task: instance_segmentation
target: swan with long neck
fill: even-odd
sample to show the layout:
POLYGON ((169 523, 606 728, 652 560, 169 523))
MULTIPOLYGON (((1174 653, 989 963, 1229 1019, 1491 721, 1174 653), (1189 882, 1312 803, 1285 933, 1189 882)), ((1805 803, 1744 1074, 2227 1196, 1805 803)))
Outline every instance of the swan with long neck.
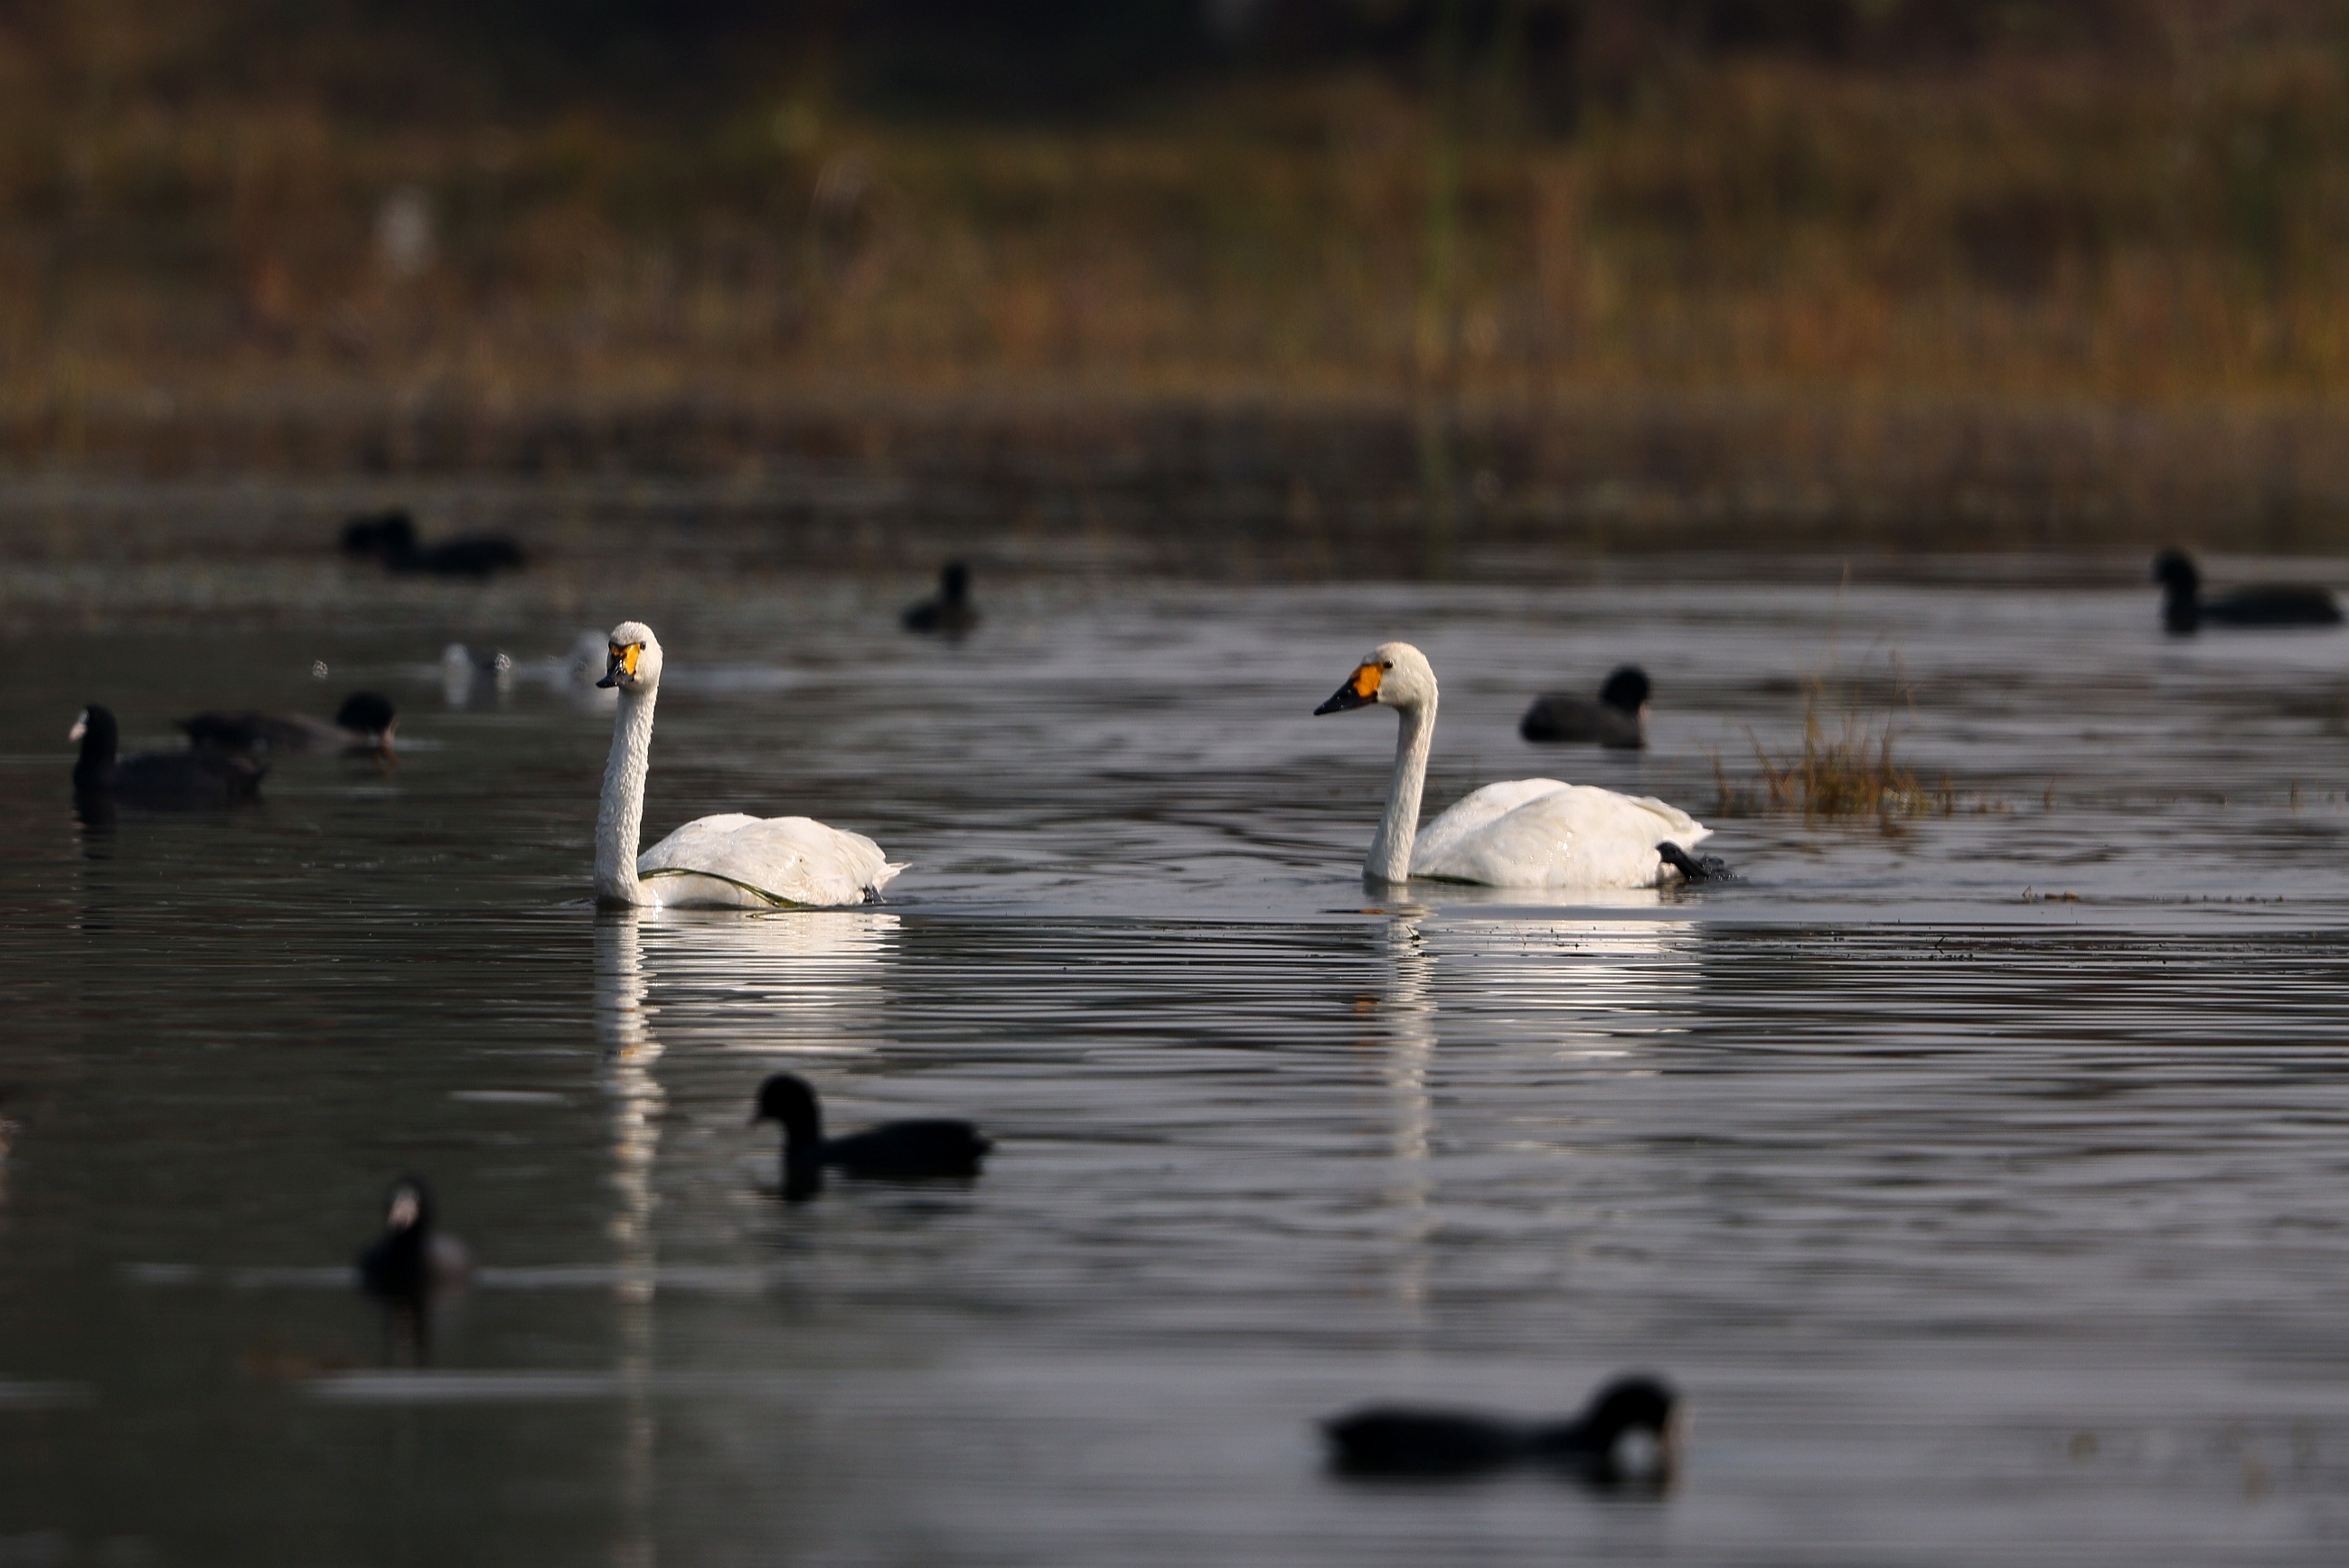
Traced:
POLYGON ((905 866, 888 861, 873 840, 802 817, 761 819, 733 812, 689 820, 640 855, 637 851, 653 723, 663 662, 661 646, 648 626, 630 621, 610 633, 606 674, 597 686, 617 690, 619 699, 597 817, 595 881, 598 901, 608 905, 739 908, 825 907, 870 903, 905 866))
POLYGON ((1401 723, 1386 807, 1364 864, 1365 878, 1393 883, 1418 877, 1503 886, 1592 889, 1652 887, 1681 879, 1683 872, 1661 845, 1684 850, 1711 833, 1686 812, 1660 800, 1540 778, 1491 784, 1472 792, 1420 830, 1418 823, 1438 704, 1438 687, 1432 667, 1417 647, 1395 641, 1374 648, 1317 715, 1377 705, 1394 708, 1401 723))

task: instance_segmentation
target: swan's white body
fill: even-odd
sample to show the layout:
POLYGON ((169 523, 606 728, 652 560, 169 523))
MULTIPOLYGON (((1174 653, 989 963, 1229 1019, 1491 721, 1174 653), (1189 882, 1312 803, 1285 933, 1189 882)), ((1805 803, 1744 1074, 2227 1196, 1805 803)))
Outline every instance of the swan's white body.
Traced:
POLYGON ((636 906, 722 908, 828 907, 869 903, 905 866, 891 862, 872 840, 802 817, 760 819, 734 812, 690 820, 638 855, 644 790, 661 663, 660 645, 643 624, 627 622, 611 633, 611 669, 605 681, 619 689, 619 702, 597 820, 595 887, 600 903, 636 906))
POLYGON ((1319 712, 1375 704, 1395 707, 1402 722, 1387 805, 1365 863, 1365 876, 1392 882, 1418 877, 1509 887, 1592 889, 1651 887, 1679 880, 1681 873, 1664 863, 1656 846, 1669 841, 1687 850, 1712 831, 1676 807, 1657 799, 1540 778, 1491 784, 1474 791, 1420 830, 1418 820, 1437 707, 1437 689, 1432 668, 1419 650, 1406 643, 1383 644, 1365 658, 1355 676, 1319 712))

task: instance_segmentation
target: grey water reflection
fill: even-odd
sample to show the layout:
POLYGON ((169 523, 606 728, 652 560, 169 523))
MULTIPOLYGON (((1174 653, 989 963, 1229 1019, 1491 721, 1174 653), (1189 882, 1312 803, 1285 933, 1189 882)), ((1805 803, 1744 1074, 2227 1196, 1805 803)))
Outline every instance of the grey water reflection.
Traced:
POLYGON ((1413 1320, 1421 1319, 1430 1261, 1426 1243, 1434 1222, 1429 1207, 1434 1186, 1429 1158, 1433 1119, 1430 1075, 1438 1045, 1437 1011, 1433 993, 1434 961, 1425 949, 1420 927, 1424 915, 1401 915, 1383 924, 1377 935, 1386 959, 1375 1016, 1385 1057, 1382 1068, 1392 1121, 1392 1146, 1394 1176, 1383 1197, 1394 1211, 1396 1265, 1393 1291, 1398 1303, 1413 1320))
POLYGON ((605 910, 595 916, 595 1027, 603 1056, 599 1079, 611 1109, 611 1185, 617 1198, 609 1230, 615 1245, 616 1381, 623 1425, 616 1499, 620 1519, 612 1561, 629 1565, 655 1563, 662 1388, 675 1389, 658 1367, 658 1315, 663 1296, 708 1286, 709 1271, 661 1268, 657 1209, 662 1200, 657 1170, 668 1100, 656 1073, 666 1049, 653 1029, 656 983, 675 1012, 692 1014, 698 1022, 678 1031, 680 1043, 704 1050, 845 1056, 867 1049, 879 1008, 878 978, 898 921, 880 909, 740 915, 728 912, 605 910))
POLYGON ((2132 565, 2109 587, 2021 576, 1841 588, 1837 562, 1804 577, 1615 573, 1568 585, 1021 586, 955 650, 903 637, 894 612, 920 584, 769 579, 409 601, 203 625, 125 611, 45 631, 0 716, 0 774, 23 809, 1 816, 0 1562, 1126 1563, 2333 1562, 2349 1532, 2349 640, 2168 641, 2132 565), (1558 775, 1691 804, 1743 880, 1696 892, 1546 903, 1519 892, 1428 887, 1376 908, 1356 875, 1384 777, 1381 738, 1311 719, 1332 665, 1389 632, 1428 648, 1445 681, 1430 807, 1494 778, 1558 775), (584 884, 609 716, 559 676, 584 624, 635 612, 659 624, 678 665, 654 759, 651 831, 708 810, 801 811, 869 833, 914 867, 875 908, 750 915, 595 912, 584 884), (1625 1366, 1660 1367, 1691 1391, 1695 1437, 1677 1491, 1636 1503, 1542 1484, 1366 1491, 1321 1472, 1311 1418, 1365 1398, 1404 1396, 1547 1413, 1625 1366), (75 818, 60 737, 80 703, 111 699, 140 747, 206 705, 310 706, 316 660, 398 699, 410 748, 391 773, 285 758, 254 811, 75 818), (1897 648, 1916 687, 1903 754, 1956 776, 1957 810, 1889 825, 1713 812, 1714 770, 1799 732, 1801 684, 1836 648, 1847 667, 1897 648), (761 1075, 806 1072, 841 1128, 895 1116, 972 1116, 1001 1141, 978 1181, 916 1188, 843 1181, 803 1206, 772 1199, 773 1136, 744 1125, 761 1075), (388 1178, 421 1170, 483 1266, 420 1358, 396 1356, 348 1273, 388 1178), (1572 755, 1516 738, 1525 697, 1629 656, 1659 679, 1649 753, 1572 755), (442 707, 436 652, 453 639, 516 651, 511 685, 442 707))
MULTIPOLYGON (((1371 933, 1379 970, 1379 993, 1362 1000, 1367 1047, 1379 1051, 1388 1109, 1390 1175, 1380 1195, 1392 1226, 1393 1297, 1410 1321, 1424 1328, 1430 1272, 1437 1265, 1432 1241, 1441 1222, 1437 1181, 1438 1098, 1447 1078, 1474 1079, 1477 1056, 1506 1041, 1570 1071, 1654 1075, 1670 1064, 1658 1049, 1685 1029, 1697 990, 1701 933, 1692 919, 1438 919, 1426 908, 1389 910, 1371 933), (1441 1046, 1447 1030, 1460 1042, 1453 1061, 1441 1046)), ((1514 1110, 1514 1147, 1538 1157, 1550 1151, 1548 1129, 1572 1110, 1514 1110)))
POLYGON ((653 1070, 662 1051, 649 1026, 638 911, 601 911, 596 922, 595 1017, 603 1059, 599 1077, 611 1107, 611 1182, 619 1201, 610 1226, 618 1256, 616 1309, 618 1326, 618 1370, 624 1393, 624 1432, 618 1463, 620 1527, 611 1560, 626 1568, 647 1568, 657 1557, 649 1521, 654 1500, 657 1418, 649 1386, 655 1370, 657 1246, 654 1223, 655 1172, 665 1097, 653 1070))
POLYGON ((671 1009, 680 1041, 770 1053, 854 1054, 875 1048, 885 1006, 884 985, 895 950, 900 916, 884 908, 736 914, 730 912, 647 911, 637 913, 651 967, 665 995, 676 999, 671 1009))

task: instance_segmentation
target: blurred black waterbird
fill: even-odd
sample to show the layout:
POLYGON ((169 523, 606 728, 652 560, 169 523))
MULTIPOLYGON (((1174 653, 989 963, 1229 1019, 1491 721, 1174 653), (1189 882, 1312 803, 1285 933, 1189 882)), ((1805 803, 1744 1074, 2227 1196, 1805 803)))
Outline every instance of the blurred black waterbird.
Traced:
POLYGON ((913 605, 905 610, 902 620, 906 630, 920 633, 939 633, 954 638, 973 630, 981 617, 968 599, 969 570, 964 562, 948 562, 941 571, 938 595, 913 605))
POLYGON ((2191 634, 2204 623, 2230 626, 2338 625, 2344 617, 2331 591, 2314 584, 2251 584, 2215 597, 2201 596, 2199 573, 2190 556, 2174 548, 2157 556, 2151 575, 2164 589, 2163 615, 2166 629, 2173 634, 2191 634))
POLYGON ((428 546, 419 543, 411 514, 402 508, 353 519, 345 525, 340 542, 345 553, 375 558, 390 572, 484 578, 501 570, 523 568, 527 560, 519 543, 508 535, 491 533, 462 535, 428 546))
POLYGON ((761 1088, 752 1122, 772 1119, 782 1125, 782 1196, 796 1201, 821 1191, 823 1170, 829 1166, 854 1178, 904 1181, 976 1176, 993 1142, 967 1119, 922 1119, 894 1121, 835 1138, 823 1136, 821 1106, 812 1087, 796 1074, 778 1073, 767 1078, 761 1088))
POLYGON ((1596 743, 1610 748, 1643 748, 1646 743, 1644 722, 1651 689, 1647 675, 1636 665, 1622 665, 1609 675, 1595 699, 1568 693, 1551 693, 1539 696, 1520 721, 1520 734, 1527 741, 1547 743, 1596 743))
POLYGON ((421 1179, 411 1174, 396 1179, 388 1192, 384 1232, 361 1252, 356 1263, 363 1287, 372 1295, 397 1300, 416 1300, 440 1289, 462 1284, 470 1273, 471 1260, 461 1242, 437 1230, 435 1207, 429 1190, 421 1179))
POLYGON ((361 691, 348 696, 331 722, 301 714, 273 714, 251 710, 204 712, 178 722, 195 747, 243 752, 366 751, 390 753, 397 715, 393 703, 381 694, 361 691))
POLYGON ((210 750, 141 753, 118 759, 119 725, 110 708, 92 703, 80 711, 67 738, 81 746, 72 776, 76 796, 85 801, 105 801, 151 807, 222 806, 254 800, 267 767, 245 755, 210 750))
POLYGON ((1599 1484, 1666 1480, 1677 1461, 1679 1397, 1668 1385, 1650 1375, 1619 1376, 1600 1390, 1579 1416, 1564 1421, 1529 1422, 1455 1410, 1403 1407, 1371 1407, 1323 1421, 1334 1469, 1349 1476, 1437 1478, 1475 1475, 1520 1464, 1549 1465, 1599 1484))

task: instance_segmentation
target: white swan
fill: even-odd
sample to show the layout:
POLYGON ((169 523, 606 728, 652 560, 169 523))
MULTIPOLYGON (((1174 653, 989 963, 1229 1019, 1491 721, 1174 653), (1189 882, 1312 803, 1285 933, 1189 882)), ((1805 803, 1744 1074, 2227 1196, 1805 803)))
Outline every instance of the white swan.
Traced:
POLYGON ((1381 704, 1401 714, 1397 754, 1385 811, 1365 862, 1365 877, 1394 882, 1416 876, 1500 886, 1589 889, 1653 887, 1682 876, 1658 849, 1667 841, 1683 851, 1711 832, 1681 810, 1661 801, 1542 778, 1489 784, 1467 795, 1419 832, 1417 823, 1438 702, 1437 684, 1430 664, 1417 647, 1400 642, 1377 646, 1317 715, 1381 704))
POLYGON ((761 819, 737 813, 708 816, 688 822, 639 856, 636 852, 662 651, 650 628, 629 621, 610 633, 606 674, 597 686, 616 688, 620 697, 597 819, 595 881, 598 901, 605 905, 723 908, 825 907, 869 903, 905 866, 889 862, 873 840, 801 817, 761 819))

